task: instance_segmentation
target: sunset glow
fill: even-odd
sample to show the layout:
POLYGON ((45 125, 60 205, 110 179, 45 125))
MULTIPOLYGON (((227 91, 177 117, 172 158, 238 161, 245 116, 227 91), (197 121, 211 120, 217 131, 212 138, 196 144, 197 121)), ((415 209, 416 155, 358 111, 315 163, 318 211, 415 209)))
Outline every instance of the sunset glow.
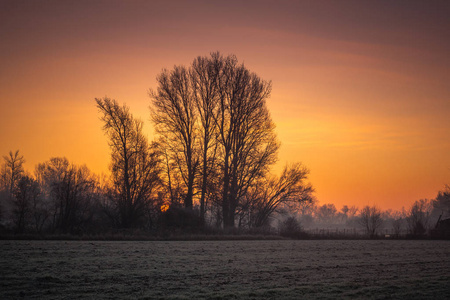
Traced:
MULTIPOLYGON (((450 179, 450 1, 402 1, 393 3, 386 1, 118 1, 0 1, 0 156, 18 148, 26 160, 25 168, 32 173, 36 164, 57 156, 65 156, 72 162, 86 165, 95 173, 109 173, 110 152, 93 98, 106 96, 128 105, 133 115, 143 120, 149 140, 154 136, 150 119, 148 89, 156 87, 156 77, 163 68, 171 68, 175 65, 189 65, 195 57, 219 50, 223 55, 232 54, 263 79, 272 81, 273 89, 268 104, 281 145, 279 160, 273 172, 279 172, 286 163, 300 161, 311 170, 310 179, 319 203, 334 203, 339 210, 344 205, 377 205, 384 209, 401 209, 422 198, 434 198, 450 179)), ((163 204, 161 212, 169 207, 163 204)))

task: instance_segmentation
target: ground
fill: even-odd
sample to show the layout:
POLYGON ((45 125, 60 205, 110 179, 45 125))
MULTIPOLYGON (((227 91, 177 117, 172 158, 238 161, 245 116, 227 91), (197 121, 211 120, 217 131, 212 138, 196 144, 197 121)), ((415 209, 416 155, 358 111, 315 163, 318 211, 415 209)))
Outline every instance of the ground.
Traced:
POLYGON ((26 298, 67 299, 81 298, 104 299, 118 298, 143 299, 289 299, 313 298, 328 299, 344 298, 383 299, 387 298, 412 299, 450 299, 450 241, 362 240, 274 240, 270 241, 154 241, 133 242, 103 241, 0 241, 0 299, 26 298))

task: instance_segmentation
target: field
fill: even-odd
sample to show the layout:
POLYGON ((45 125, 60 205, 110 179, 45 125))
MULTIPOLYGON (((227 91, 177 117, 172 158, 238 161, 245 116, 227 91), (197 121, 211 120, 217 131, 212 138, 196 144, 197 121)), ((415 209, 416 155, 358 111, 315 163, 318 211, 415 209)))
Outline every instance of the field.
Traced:
POLYGON ((354 298, 446 299, 450 299, 450 241, 358 240, 323 240, 229 241, 145 241, 141 242, 69 241, 4 241, 0 242, 0 299, 32 298, 47 299, 101 298, 160 299, 283 299, 319 298, 323 299, 354 298))

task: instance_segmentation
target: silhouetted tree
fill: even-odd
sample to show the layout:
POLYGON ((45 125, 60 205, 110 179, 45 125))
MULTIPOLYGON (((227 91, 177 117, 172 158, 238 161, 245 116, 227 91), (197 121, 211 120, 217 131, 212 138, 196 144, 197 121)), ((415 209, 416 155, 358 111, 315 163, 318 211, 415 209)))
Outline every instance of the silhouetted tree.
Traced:
POLYGON ((12 151, 9 152, 9 156, 3 156, 4 160, 4 164, 0 176, 1 181, 4 187, 8 190, 10 194, 13 194, 16 186, 24 172, 23 165, 25 161, 22 155, 19 154, 19 150, 17 150, 13 153, 12 151))
POLYGON ((266 225, 269 221, 269 219, 279 208, 295 204, 306 202, 310 203, 314 200, 312 194, 314 190, 311 185, 305 182, 309 173, 307 169, 299 163, 290 166, 286 166, 283 170, 279 178, 271 178, 257 184, 253 188, 251 207, 249 208, 252 213, 251 218, 251 225, 257 227, 266 225))
POLYGON ((299 221, 294 217, 293 216, 286 218, 284 221, 280 222, 279 228, 279 232, 281 236, 293 238, 300 238, 307 235, 302 231, 301 223, 300 225, 299 221))
POLYGON ((217 125, 215 121, 218 117, 219 86, 219 82, 223 65, 223 60, 218 52, 211 54, 211 58, 203 57, 197 57, 192 64, 190 71, 192 83, 193 97, 198 112, 199 122, 199 132, 201 156, 201 179, 200 188, 201 192, 200 201, 200 216, 203 220, 206 209, 205 202, 208 191, 208 179, 213 173, 212 169, 216 167, 217 141, 216 137, 217 133, 217 125))
MULTIPOLYGON (((91 206, 95 189, 95 181, 89 170, 86 166, 78 166, 69 164, 67 158, 52 158, 48 161, 40 164, 36 167, 36 175, 45 191, 49 203, 50 213, 52 217, 52 230, 63 233, 80 233, 85 225, 91 219, 92 210, 91 206)), ((45 219, 45 214, 35 214, 37 227, 44 217, 45 219)))
POLYGON ((360 212, 359 221, 360 225, 365 229, 368 236, 372 238, 376 236, 377 232, 378 229, 382 226, 383 222, 381 210, 375 206, 365 206, 360 212))
POLYGON ((332 223, 334 222, 337 215, 337 210, 334 204, 324 204, 321 206, 317 207, 316 214, 317 219, 321 222, 324 223, 332 223))
POLYGON ((127 106, 120 106, 116 100, 112 100, 108 98, 96 99, 97 107, 102 115, 101 119, 104 123, 103 129, 108 137, 111 154, 112 164, 111 162, 112 182, 110 197, 114 204, 119 216, 119 226, 126 228, 132 228, 141 225, 148 207, 152 203, 152 198, 159 184, 159 174, 160 170, 157 156, 155 151, 151 149, 146 138, 143 133, 143 121, 134 119, 127 106))
POLYGON ((410 210, 406 218, 408 226, 408 230, 411 235, 417 237, 425 235, 428 229, 430 214, 431 216, 432 205, 431 201, 427 199, 420 199, 422 200, 415 201, 410 210))
POLYGON ((221 157, 220 165, 222 172, 222 210, 224 227, 234 227, 236 209, 252 184, 267 174, 268 167, 275 162, 279 145, 274 132, 274 126, 266 106, 266 100, 270 95, 272 83, 261 80, 256 74, 252 73, 243 65, 239 65, 235 55, 219 59, 223 60, 223 68, 219 82, 219 94, 218 113, 215 120, 218 130, 218 141, 220 145, 221 157))
POLYGON ((160 144, 167 149, 170 160, 174 162, 183 179, 185 185, 186 191, 184 202, 185 208, 192 209, 193 205, 194 183, 199 163, 198 134, 197 113, 195 105, 191 78, 188 69, 183 66, 175 66, 172 71, 164 70, 157 78, 158 86, 155 92, 150 89, 150 95, 152 99, 151 114, 156 131, 162 138, 160 144))
POLYGON ((444 190, 438 192, 438 194, 435 199, 435 200, 432 201, 433 210, 433 214, 435 218, 438 218, 440 215, 442 219, 450 218, 450 186, 447 185, 444 190))
POLYGON ((402 232, 404 226, 405 220, 405 213, 397 211, 393 213, 392 214, 392 227, 394 235, 394 236, 399 237, 402 232))
POLYGON ((13 221, 15 225, 15 229, 17 233, 23 233, 27 228, 29 226, 33 224, 33 217, 35 217, 35 211, 36 205, 40 200, 39 198, 41 193, 39 185, 37 181, 31 177, 26 175, 21 177, 15 189, 14 194, 14 206, 13 213, 14 217, 13 221))

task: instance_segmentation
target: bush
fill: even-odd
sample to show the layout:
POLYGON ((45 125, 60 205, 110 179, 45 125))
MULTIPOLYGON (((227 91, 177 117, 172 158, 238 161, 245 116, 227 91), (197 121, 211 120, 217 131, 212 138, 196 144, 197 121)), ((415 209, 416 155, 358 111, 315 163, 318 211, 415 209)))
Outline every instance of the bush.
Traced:
POLYGON ((300 224, 298 220, 294 217, 289 217, 280 223, 279 231, 281 236, 285 237, 298 239, 307 237, 307 233, 303 232, 300 224))

